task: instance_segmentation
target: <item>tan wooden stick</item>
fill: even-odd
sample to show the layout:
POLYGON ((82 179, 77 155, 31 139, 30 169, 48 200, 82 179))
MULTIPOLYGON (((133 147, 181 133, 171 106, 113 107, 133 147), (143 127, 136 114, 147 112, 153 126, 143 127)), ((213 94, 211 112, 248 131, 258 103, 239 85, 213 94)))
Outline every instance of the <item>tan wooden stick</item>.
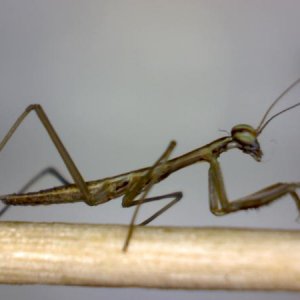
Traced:
POLYGON ((135 230, 127 253, 121 252, 128 226, 49 223, 0 222, 0 284, 43 284, 127 287, 131 286, 140 287, 173 289, 210 289, 289 290, 300 291, 300 231, 249 230, 243 229, 154 227, 140 227, 135 230))

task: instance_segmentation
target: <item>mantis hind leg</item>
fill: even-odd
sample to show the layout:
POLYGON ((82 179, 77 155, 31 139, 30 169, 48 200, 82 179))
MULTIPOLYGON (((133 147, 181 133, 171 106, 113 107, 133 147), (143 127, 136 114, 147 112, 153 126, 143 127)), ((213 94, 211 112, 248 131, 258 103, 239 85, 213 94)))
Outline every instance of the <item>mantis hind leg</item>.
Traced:
MULTIPOLYGON (((18 193, 22 193, 26 192, 29 188, 39 180, 45 176, 48 175, 50 175, 56 178, 57 179, 64 185, 70 184, 70 183, 59 171, 52 167, 49 167, 41 171, 36 175, 21 188, 18 193)), ((0 219, 4 214, 10 207, 10 205, 6 204, 0 211, 0 219)))
POLYGON ((132 217, 124 244, 123 249, 124 253, 126 251, 129 245, 130 240, 132 236, 136 220, 140 207, 144 203, 173 197, 174 199, 159 210, 140 224, 141 225, 146 225, 164 212, 171 207, 176 203, 182 198, 182 193, 178 192, 170 194, 149 198, 147 196, 149 192, 152 187, 158 180, 161 175, 160 168, 163 168, 164 164, 167 160, 176 145, 176 141, 171 141, 167 148, 164 152, 151 168, 147 172, 147 173, 138 180, 124 197, 122 201, 122 207, 128 207, 136 205, 136 208, 132 217), (141 195, 139 199, 135 200, 138 195, 141 195))
POLYGON ((44 110, 41 105, 37 104, 33 104, 28 106, 25 110, 17 119, 0 143, 0 152, 12 136, 16 130, 26 117, 31 111, 35 111, 38 117, 45 128, 50 138, 57 149, 75 183, 79 189, 85 202, 89 205, 93 205, 97 204, 97 199, 94 198, 89 191, 87 185, 78 169, 72 159, 70 155, 63 144, 54 128, 48 118, 44 110))
POLYGON ((262 189, 254 193, 244 197, 238 199, 234 201, 229 201, 226 194, 223 178, 220 166, 216 159, 210 162, 209 177, 209 188, 210 208, 212 212, 216 215, 222 215, 237 211, 260 207, 269 204, 274 201, 279 199, 285 195, 290 194, 295 202, 300 215, 300 200, 299 196, 296 191, 297 188, 300 188, 300 183, 277 183, 262 189))

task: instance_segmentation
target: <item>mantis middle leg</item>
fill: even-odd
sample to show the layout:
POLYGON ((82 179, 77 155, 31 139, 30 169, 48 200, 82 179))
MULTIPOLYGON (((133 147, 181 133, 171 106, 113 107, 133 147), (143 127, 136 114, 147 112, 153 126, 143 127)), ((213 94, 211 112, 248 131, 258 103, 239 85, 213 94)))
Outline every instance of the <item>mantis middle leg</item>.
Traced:
POLYGON ((145 176, 141 177, 135 184, 131 190, 125 195, 122 201, 122 207, 130 207, 136 205, 136 208, 132 217, 126 239, 123 248, 124 253, 129 246, 129 242, 132 236, 136 219, 140 206, 144 203, 170 198, 175 198, 168 203, 155 213, 138 225, 144 225, 148 224, 175 204, 182 198, 182 192, 177 192, 158 196, 149 198, 147 196, 150 190, 160 176, 159 167, 161 167, 168 158, 176 145, 176 141, 171 141, 169 145, 165 151, 161 156, 155 163, 148 171, 145 176), (134 199, 141 194, 141 197, 137 200, 134 199))

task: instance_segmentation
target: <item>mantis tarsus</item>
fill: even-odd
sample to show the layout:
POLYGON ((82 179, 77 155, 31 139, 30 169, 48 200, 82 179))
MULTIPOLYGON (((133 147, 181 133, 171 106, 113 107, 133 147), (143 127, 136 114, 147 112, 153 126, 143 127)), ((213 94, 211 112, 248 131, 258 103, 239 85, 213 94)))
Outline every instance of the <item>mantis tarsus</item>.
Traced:
POLYGON ((42 107, 38 104, 29 105, 15 122, 3 139, 0 144, 0 152, 21 123, 31 111, 35 111, 61 156, 75 183, 35 192, 11 194, 0 196, 1 200, 7 205, 3 210, 10 205, 41 205, 59 203, 68 203, 82 201, 91 206, 101 204, 123 195, 122 203, 123 207, 137 206, 132 218, 123 250, 126 251, 132 234, 138 210, 141 204, 170 198, 171 201, 139 225, 146 225, 179 201, 182 197, 182 193, 178 192, 147 198, 148 193, 153 185, 168 177, 171 173, 195 163, 203 161, 209 163, 209 199, 211 212, 216 215, 222 215, 241 210, 260 207, 280 198, 289 193, 295 201, 300 213, 300 199, 295 189, 300 188, 300 182, 288 183, 277 183, 234 201, 230 201, 227 197, 221 169, 217 158, 224 152, 236 148, 247 154, 251 155, 256 161, 260 161, 263 154, 257 138, 271 120, 279 115, 300 105, 300 102, 293 105, 267 118, 270 112, 280 99, 292 89, 296 84, 300 83, 300 78, 287 88, 271 105, 266 112, 257 128, 244 124, 240 124, 233 127, 230 135, 218 139, 208 144, 173 159, 168 159, 176 144, 175 140, 171 142, 166 150, 153 166, 98 180, 86 182, 83 178, 57 134, 42 107))

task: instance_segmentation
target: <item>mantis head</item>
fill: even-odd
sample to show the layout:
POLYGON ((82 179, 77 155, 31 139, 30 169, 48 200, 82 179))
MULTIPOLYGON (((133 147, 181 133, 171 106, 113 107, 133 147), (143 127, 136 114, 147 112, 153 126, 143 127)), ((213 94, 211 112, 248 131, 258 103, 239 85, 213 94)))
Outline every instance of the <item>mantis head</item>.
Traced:
POLYGON ((236 145, 237 149, 238 148, 245 153, 251 155, 255 160, 260 161, 263 154, 259 143, 257 139, 257 132, 252 126, 245 124, 239 124, 235 126, 234 126, 231 131, 231 136, 236 145))
POLYGON ((260 161, 263 154, 259 143, 257 139, 258 136, 272 120, 281 114, 294 108, 300 106, 300 102, 297 103, 276 113, 267 119, 268 115, 272 109, 277 103, 285 95, 296 85, 300 82, 300 78, 299 78, 280 94, 278 98, 276 98, 267 110, 257 128, 256 129, 249 125, 245 124, 240 124, 233 127, 231 131, 231 135, 232 139, 235 144, 235 146, 244 152, 252 156, 255 160, 260 161))

